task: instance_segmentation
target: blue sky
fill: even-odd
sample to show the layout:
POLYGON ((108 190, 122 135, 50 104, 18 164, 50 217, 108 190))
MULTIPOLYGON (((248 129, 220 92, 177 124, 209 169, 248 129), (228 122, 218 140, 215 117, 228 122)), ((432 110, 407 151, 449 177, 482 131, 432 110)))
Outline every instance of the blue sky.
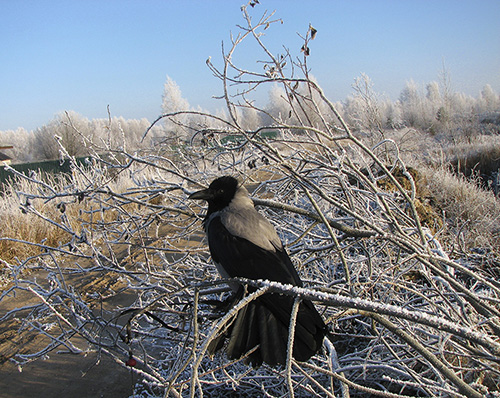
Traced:
MULTIPOLYGON (((100 1, 0 0, 0 131, 22 127, 31 130, 48 122, 60 111, 73 110, 89 118, 105 118, 109 104, 112 116, 153 119, 160 114, 163 88, 167 75, 177 82, 190 105, 214 111, 224 106, 211 97, 221 93, 220 82, 212 76, 205 63, 209 55, 216 64, 220 59, 222 41, 229 43, 230 32, 237 33, 237 24, 244 24, 240 9, 245 0, 170 0, 100 1)), ((285 22, 267 30, 264 39, 272 50, 282 50, 282 44, 298 55, 301 43, 297 33, 305 33, 310 23, 319 31, 317 37, 311 44, 311 55, 308 61, 313 73, 332 101, 342 100, 352 93, 351 86, 355 78, 365 72, 372 80, 376 91, 395 100, 408 80, 412 79, 423 87, 430 81, 438 80, 444 61, 454 90, 476 97, 485 84, 490 84, 496 92, 500 89, 500 0, 336 0, 326 1, 260 0, 260 4, 250 11, 257 20, 266 9, 285 22)), ((240 55, 249 67, 262 68, 254 62, 261 57, 251 45, 240 55)))

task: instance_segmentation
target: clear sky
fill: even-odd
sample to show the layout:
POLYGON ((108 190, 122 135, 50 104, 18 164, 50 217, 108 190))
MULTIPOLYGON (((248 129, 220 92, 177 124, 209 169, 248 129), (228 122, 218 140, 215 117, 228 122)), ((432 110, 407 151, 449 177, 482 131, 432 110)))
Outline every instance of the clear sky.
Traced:
MULTIPOLYGON (((107 105, 113 116, 153 119, 160 114, 163 88, 167 75, 176 81, 191 106, 199 106, 212 112, 224 106, 211 97, 221 93, 220 82, 212 76, 205 63, 209 55, 215 63, 220 59, 222 41, 229 43, 230 32, 237 33, 237 24, 244 24, 240 9, 245 0, 98 0, 0 0, 0 131, 22 127, 31 130, 48 122, 60 111, 73 110, 91 119, 107 117, 107 105)), ((310 23, 319 31, 311 47, 311 55, 308 61, 313 73, 332 101, 344 100, 351 93, 353 80, 364 72, 372 79, 376 91, 395 100, 408 80, 412 79, 423 87, 429 82, 438 79, 444 63, 450 76, 453 90, 477 97, 484 84, 490 84, 496 92, 500 93, 500 0, 495 0, 262 0, 251 12, 257 20, 266 9, 285 22, 267 30, 265 39, 272 50, 280 50, 283 44, 298 55, 301 41, 296 32, 304 34, 310 23)), ((242 55, 254 63, 261 55, 252 53, 253 45, 242 55)))

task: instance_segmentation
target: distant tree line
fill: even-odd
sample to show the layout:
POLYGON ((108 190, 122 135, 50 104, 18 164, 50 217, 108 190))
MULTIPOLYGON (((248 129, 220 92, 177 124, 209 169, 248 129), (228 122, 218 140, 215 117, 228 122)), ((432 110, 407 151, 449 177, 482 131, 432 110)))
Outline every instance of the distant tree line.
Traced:
MULTIPOLYGON (((198 107, 192 108, 182 94, 180 88, 171 78, 167 76, 162 101, 162 113, 174 115, 163 119, 163 124, 157 124, 142 142, 142 137, 152 122, 144 118, 139 120, 120 117, 90 120, 73 111, 63 112, 44 125, 31 131, 21 128, 14 130, 0 131, 0 143, 15 146, 9 152, 15 163, 57 159, 61 144, 71 156, 85 156, 97 148, 134 150, 154 146, 159 142, 180 143, 189 141, 194 132, 204 129, 224 129, 224 122, 228 117, 225 111, 221 110, 215 113, 220 119, 206 116, 210 113, 198 107)), ((452 90, 448 73, 444 71, 439 82, 434 81, 427 84, 425 90, 412 80, 408 81, 397 100, 393 101, 377 93, 370 78, 364 74, 354 80, 353 94, 344 101, 335 104, 338 111, 353 130, 376 133, 390 129, 411 128, 452 139, 459 138, 470 138, 479 134, 498 134, 500 130, 500 98, 490 85, 485 85, 478 97, 474 98, 452 90)), ((305 99, 307 87, 297 83, 295 101, 299 101, 299 105, 292 110, 290 99, 282 86, 275 85, 268 91, 268 105, 259 109, 250 101, 234 108, 234 115, 242 126, 249 131, 280 122, 290 125, 299 124, 314 125, 318 123, 316 106, 325 106, 319 99, 300 104, 301 94, 305 99)), ((327 109, 322 109, 323 114, 328 115, 327 109)), ((336 118, 332 114, 332 125, 336 118)))
MULTIPOLYGON (((408 81, 395 102, 375 92, 372 80, 364 74, 354 80, 353 94, 344 101, 335 103, 337 109, 353 130, 372 132, 404 128, 413 128, 435 135, 442 135, 451 138, 493 133, 500 133, 500 97, 489 84, 485 85, 477 98, 453 91, 448 73, 444 69, 439 82, 433 81, 422 87, 412 80, 408 81)), ((282 86, 276 84, 268 91, 268 102, 266 106, 257 110, 252 102, 240 104, 233 110, 236 116, 247 130, 255 130, 262 126, 269 126, 279 121, 291 125, 302 123, 315 126, 318 122, 317 107, 325 107, 320 99, 313 96, 312 101, 302 103, 292 109, 289 95, 282 86)), ((168 131, 175 133, 180 139, 189 139, 190 133, 201 126, 215 128, 214 121, 199 115, 184 114, 167 119, 168 131)), ((201 109, 190 108, 187 100, 182 97, 180 89, 174 81, 168 78, 164 90, 162 109, 165 114, 190 109, 203 113, 201 109)), ((297 84, 296 90, 298 94, 294 100, 299 102, 308 95, 306 85, 297 84)), ((223 111, 219 111, 219 116, 223 119, 227 118, 223 111)), ((320 109, 324 114, 328 115, 327 109, 320 109)), ((336 117, 332 116, 332 125, 336 117)))
POLYGON ((355 93, 340 105, 341 112, 352 128, 360 130, 368 130, 397 129, 403 127, 409 127, 435 134, 441 134, 452 138, 456 136, 469 136, 488 133, 499 133, 500 125, 500 98, 490 85, 485 85, 478 97, 474 98, 461 93, 454 92, 451 88, 447 73, 443 72, 441 82, 434 81, 427 84, 424 91, 412 80, 408 81, 402 91, 397 101, 385 99, 374 91, 372 81, 368 76, 364 75, 356 79, 353 87, 355 93))
POLYGON ((135 149, 151 145, 151 140, 155 138, 156 130, 145 142, 141 142, 141 138, 145 130, 150 126, 150 122, 144 118, 139 120, 120 117, 114 117, 107 119, 96 119, 90 120, 72 110, 58 114, 46 124, 31 131, 21 128, 14 130, 0 131, 0 141, 14 146, 9 150, 9 154, 13 159, 14 163, 19 163, 58 159, 60 147, 58 140, 70 156, 80 157, 88 155, 93 151, 99 151, 99 148, 114 149, 126 148, 135 149))

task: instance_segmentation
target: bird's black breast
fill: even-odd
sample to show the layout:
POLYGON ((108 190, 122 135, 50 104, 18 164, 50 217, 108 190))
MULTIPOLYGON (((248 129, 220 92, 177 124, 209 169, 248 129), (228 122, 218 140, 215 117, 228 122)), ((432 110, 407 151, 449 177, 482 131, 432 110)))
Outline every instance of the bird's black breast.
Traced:
POLYGON ((277 248, 273 250, 264 249, 244 238, 236 236, 230 233, 223 223, 220 216, 213 216, 207 226, 207 235, 210 250, 213 260, 221 266, 230 277, 239 277, 251 279, 264 279, 297 286, 302 286, 302 283, 288 255, 284 249, 277 248))

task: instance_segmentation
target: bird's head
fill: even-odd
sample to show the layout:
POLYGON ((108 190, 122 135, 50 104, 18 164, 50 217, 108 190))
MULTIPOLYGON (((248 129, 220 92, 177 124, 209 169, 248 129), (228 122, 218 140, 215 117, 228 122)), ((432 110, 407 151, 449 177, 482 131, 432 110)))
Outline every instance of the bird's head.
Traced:
POLYGON ((228 206, 235 196, 239 185, 237 179, 231 176, 224 176, 216 179, 210 184, 208 188, 195 192, 188 197, 190 199, 206 200, 209 205, 209 213, 221 210, 228 206))

